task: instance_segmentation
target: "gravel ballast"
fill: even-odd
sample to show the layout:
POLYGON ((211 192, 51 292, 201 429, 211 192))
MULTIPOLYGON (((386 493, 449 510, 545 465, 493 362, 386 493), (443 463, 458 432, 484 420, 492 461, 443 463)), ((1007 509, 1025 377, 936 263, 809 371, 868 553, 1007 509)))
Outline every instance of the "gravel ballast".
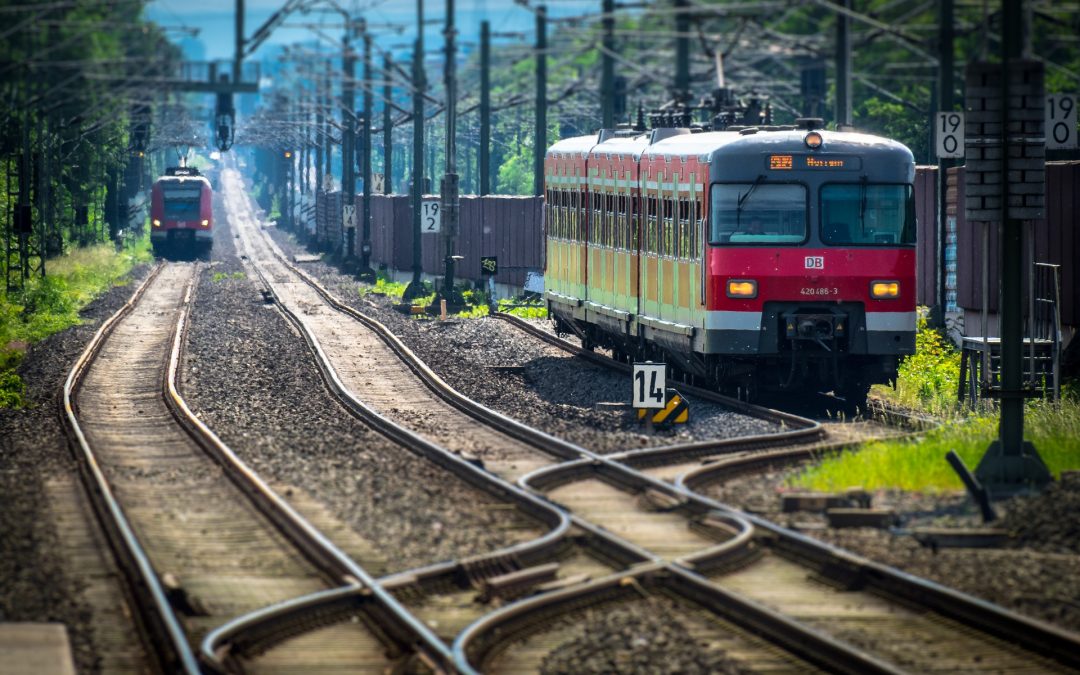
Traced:
MULTIPOLYGON (((396 301, 386 296, 359 293, 362 284, 323 261, 300 265, 342 301, 384 324, 449 384, 468 397, 492 409, 594 451, 612 453, 640 448, 774 432, 778 430, 776 424, 736 412, 718 404, 690 399, 690 422, 646 435, 629 407, 631 391, 630 377, 566 354, 498 319, 487 317, 472 319, 451 318, 446 321, 406 316, 392 308, 396 301)), ((288 234, 271 227, 270 231, 286 255, 307 254, 288 234)))
POLYGON ((805 512, 781 513, 780 495, 793 491, 785 483, 799 469, 786 469, 733 479, 726 484, 712 486, 702 492, 720 501, 758 513, 770 519, 866 557, 1074 631, 1080 632, 1080 557, 1077 553, 1077 506, 1080 502, 1080 482, 1073 475, 1048 487, 1043 494, 994 503, 1002 518, 984 526, 978 508, 964 492, 917 493, 898 491, 881 491, 871 494, 873 507, 893 510, 897 514, 899 526, 895 533, 871 528, 829 529, 822 514, 805 512), (970 529, 985 527, 1005 530, 1009 536, 1001 548, 934 548, 925 546, 907 533, 922 528, 970 529))
MULTIPOLYGON (((135 269, 132 284, 112 288, 81 311, 82 324, 60 332, 30 346, 18 371, 26 385, 27 408, 0 410, 0 622, 61 622, 67 626, 77 668, 81 672, 98 672, 100 648, 94 643, 95 608, 84 592, 85 560, 78 564, 66 556, 50 508, 46 484, 50 479, 77 480, 78 471, 59 421, 57 396, 70 368, 104 320, 116 312, 127 301, 149 268, 145 266, 135 269)), ((125 633, 132 637, 132 650, 139 651, 135 629, 129 625, 125 633)))
POLYGON ((670 601, 652 598, 635 603, 588 610, 575 627, 580 635, 562 643, 544 658, 540 672, 544 675, 577 675, 615 673, 627 675, 652 675, 662 673, 700 675, 712 674, 735 675, 752 672, 741 667, 723 651, 694 639, 687 627, 680 621, 679 612, 670 601))
MULTIPOLYGON (((394 311, 389 297, 359 293, 360 283, 325 262, 305 263, 301 266, 343 300, 387 325, 440 375, 465 395, 525 422, 602 452, 775 430, 770 424, 714 406, 714 411, 695 401, 691 413, 692 425, 646 438, 625 414, 604 409, 597 402, 629 400, 627 379, 566 355, 495 319, 437 321, 412 319, 394 311)), ((1033 505, 1024 517, 1016 500, 1002 511, 1012 536, 1009 550, 975 549, 943 549, 936 554, 908 537, 898 537, 872 529, 829 530, 819 515, 779 513, 779 493, 791 472, 781 470, 758 476, 751 476, 710 488, 707 494, 727 503, 757 511, 786 525, 805 527, 808 533, 879 561, 1034 616, 1078 631, 1076 598, 1080 596, 1080 557, 1070 555, 1068 542, 1080 541, 1074 533, 1076 517, 1049 517, 1043 505, 1033 505), (1036 529, 1035 523, 1052 523, 1048 528, 1036 529)), ((874 495, 874 506, 897 510, 905 526, 969 527, 979 524, 978 512, 964 493, 924 494, 893 492, 874 495)), ((288 255, 305 253, 285 232, 273 231, 276 241, 288 255)), ((1067 511, 1074 502, 1059 494, 1047 501, 1067 511)))
POLYGON ((387 553, 387 569, 373 572, 398 571, 457 557, 492 551, 540 535, 496 500, 462 483, 429 461, 417 457, 352 417, 331 397, 316 368, 314 359, 294 327, 261 295, 262 286, 238 260, 226 217, 220 214, 212 267, 203 271, 198 282, 186 348, 182 392, 192 409, 261 476, 273 482, 296 486, 314 496, 336 516, 387 553))

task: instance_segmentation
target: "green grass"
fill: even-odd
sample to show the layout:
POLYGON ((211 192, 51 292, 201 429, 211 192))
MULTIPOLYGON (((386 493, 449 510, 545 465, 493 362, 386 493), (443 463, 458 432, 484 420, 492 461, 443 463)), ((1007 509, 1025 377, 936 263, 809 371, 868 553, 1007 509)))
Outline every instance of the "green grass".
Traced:
MULTIPOLYGON (((374 285, 366 285, 358 287, 358 291, 361 296, 370 294, 386 296, 396 300, 401 301, 409 283, 398 282, 391 280, 384 272, 379 272, 376 277, 376 281, 374 285)), ((425 283, 424 287, 428 293, 426 297, 426 304, 429 304, 434 295, 433 289, 431 289, 430 284, 425 283)), ((418 298, 412 302, 419 303, 425 298, 418 298)))
MULTIPOLYGON (((873 442, 858 452, 833 454, 790 480, 789 485, 803 489, 829 491, 858 486, 871 490, 889 488, 918 491, 959 490, 964 487, 944 458, 948 450, 955 450, 973 471, 990 443, 997 437, 998 418, 996 414, 982 414, 955 418, 915 439, 873 442)), ((1028 404, 1025 411, 1025 438, 1031 441, 1056 478, 1062 471, 1080 469, 1080 400, 1073 398, 1061 402, 1037 401, 1028 404)))
POLYGON ((548 319, 548 314, 546 304, 540 303, 527 303, 519 299, 505 299, 499 301, 499 311, 526 319, 548 319))
MULTIPOLYGON (((911 440, 873 442, 857 452, 831 455, 788 482, 791 486, 805 489, 831 491, 859 485, 867 489, 958 490, 964 487, 944 458, 948 450, 955 450, 970 468, 974 469, 990 444, 997 436, 999 414, 991 402, 975 412, 957 406, 956 393, 959 376, 959 352, 943 334, 927 325, 924 312, 920 312, 915 353, 901 363, 895 389, 876 385, 874 393, 894 405, 945 419, 942 426, 911 440)), ((1056 477, 1063 470, 1080 469, 1080 396, 1068 393, 1060 403, 1031 401, 1025 409, 1025 438, 1031 441, 1056 477)))
POLYGON ((79 311, 110 288, 128 283, 126 276, 136 264, 151 261, 149 237, 145 236, 118 253, 112 245, 104 244, 72 250, 68 255, 46 261, 47 277, 29 279, 25 288, 0 297, 0 407, 18 407, 24 404, 25 386, 15 371, 23 357, 23 349, 18 343, 30 344, 79 323, 79 311))
POLYGON ((216 272, 213 274, 211 279, 214 284, 225 280, 234 279, 242 279, 246 278, 246 274, 243 272, 237 271, 239 272, 228 273, 216 272))

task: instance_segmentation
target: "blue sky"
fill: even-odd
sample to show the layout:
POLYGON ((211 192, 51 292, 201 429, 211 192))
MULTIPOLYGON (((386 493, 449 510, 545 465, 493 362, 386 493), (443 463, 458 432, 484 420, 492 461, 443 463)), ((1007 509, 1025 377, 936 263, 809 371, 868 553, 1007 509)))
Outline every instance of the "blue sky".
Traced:
MULTIPOLYGON (((232 59, 234 48, 234 2, 230 0, 151 0, 146 11, 148 18, 166 26, 187 26, 199 29, 198 40, 204 45, 208 59, 232 59)), ((457 23, 463 41, 478 41, 480 20, 490 20, 493 31, 526 33, 531 42, 535 23, 533 13, 509 0, 455 0, 457 23)), ((340 4, 364 17, 372 24, 395 23, 409 25, 407 32, 397 35, 386 35, 387 44, 410 42, 415 34, 415 0, 339 0, 340 4)), ((278 45, 313 40, 315 35, 308 29, 286 27, 291 23, 340 23, 340 17, 332 13, 313 13, 306 16, 296 13, 286 21, 286 26, 278 29, 264 45, 278 45)), ((276 10, 284 4, 286 0, 246 0, 245 33, 248 37, 276 10)), ((554 17, 579 15, 599 12, 601 0, 550 0, 548 14, 554 17)), ((425 0, 425 18, 443 20, 445 0, 425 0)), ((424 35, 431 49, 441 42, 441 26, 427 25, 424 35)), ((341 28, 328 25, 326 32, 335 37, 341 36, 341 28)))

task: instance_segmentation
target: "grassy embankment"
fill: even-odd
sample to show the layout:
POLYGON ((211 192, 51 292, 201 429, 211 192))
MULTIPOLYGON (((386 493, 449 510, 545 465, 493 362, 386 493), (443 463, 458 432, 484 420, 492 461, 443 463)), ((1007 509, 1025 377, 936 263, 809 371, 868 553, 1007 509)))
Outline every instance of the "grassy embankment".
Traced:
MULTIPOLYGON (((546 306, 539 304, 527 304, 517 299, 499 299, 499 311, 529 319, 547 318, 546 306)), ((380 273, 373 286, 364 286, 360 288, 360 295, 369 294, 384 295, 402 301, 407 284, 393 281, 380 273)), ((488 293, 476 290, 463 290, 462 295, 466 303, 472 306, 469 310, 457 313, 455 316, 462 318, 476 318, 489 315, 488 293)), ((429 293, 422 297, 413 299, 411 304, 426 306, 435 301, 435 292, 428 287, 429 293)))
MULTIPOLYGON (((957 406, 955 399, 959 374, 959 352, 937 331, 929 328, 920 320, 915 355, 907 358, 901 366, 896 388, 876 387, 873 393, 898 406, 934 415, 944 420, 941 426, 912 440, 886 441, 872 443, 859 452, 834 455, 809 468, 792 481, 791 485, 804 489, 829 491, 858 485, 868 489, 894 488, 919 491, 960 490, 963 486, 944 458, 948 450, 955 450, 973 470, 988 446, 997 436, 998 411, 991 407, 973 411, 957 406)), ((1057 476, 1064 470, 1080 470, 1080 397, 1071 392, 1058 403, 1037 400, 1028 402, 1025 415, 1025 438, 1033 443, 1053 474, 1057 476)))
POLYGON ((148 236, 118 253, 110 243, 74 249, 68 254, 46 262, 47 277, 30 279, 24 289, 0 296, 0 407, 19 407, 24 405, 25 386, 16 371, 24 356, 26 346, 79 323, 79 311, 112 287, 126 284, 128 274, 136 264, 152 260, 148 236))

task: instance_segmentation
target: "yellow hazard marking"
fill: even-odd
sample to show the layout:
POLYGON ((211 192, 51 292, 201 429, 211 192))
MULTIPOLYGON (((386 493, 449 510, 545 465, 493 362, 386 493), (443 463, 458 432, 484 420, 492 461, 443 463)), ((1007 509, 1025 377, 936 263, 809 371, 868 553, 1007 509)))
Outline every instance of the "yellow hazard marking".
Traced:
MULTIPOLYGON (((652 421, 656 424, 666 424, 675 423, 680 424, 688 422, 689 414, 689 404, 677 392, 673 392, 669 388, 669 395, 665 408, 653 411, 652 421)), ((647 414, 653 410, 642 408, 637 409, 638 420, 644 420, 647 414)))

